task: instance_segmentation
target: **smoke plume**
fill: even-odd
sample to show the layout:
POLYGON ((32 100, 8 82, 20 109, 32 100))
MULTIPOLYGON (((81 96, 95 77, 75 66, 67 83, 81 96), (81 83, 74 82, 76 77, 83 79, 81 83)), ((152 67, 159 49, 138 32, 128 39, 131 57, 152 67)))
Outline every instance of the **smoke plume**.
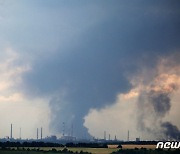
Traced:
POLYGON ((165 122, 160 125, 164 128, 164 134, 171 139, 175 139, 179 140, 180 136, 180 131, 177 127, 177 126, 174 125, 169 122, 165 122))
MULTIPOLYGON (((31 59, 32 65, 32 70, 23 75, 23 82, 22 91, 29 97, 33 98, 40 97, 48 100, 51 113, 51 123, 50 127, 53 133, 58 134, 62 134, 63 130, 63 123, 65 123, 65 133, 69 134, 71 125, 73 125, 73 136, 84 138, 90 136, 87 130, 84 126, 84 118, 92 108, 100 109, 106 106, 111 105, 115 102, 117 95, 129 91, 132 87, 125 74, 132 74, 139 69, 137 66, 141 60, 142 65, 148 65, 153 68, 158 55, 162 56, 166 54, 171 53, 172 49, 179 48, 179 18, 180 10, 176 2, 163 2, 158 3, 154 2, 139 3, 141 2, 107 1, 98 2, 92 1, 71 3, 63 1, 59 1, 56 3, 46 2, 48 3, 36 2, 40 5, 27 5, 25 8, 24 5, 20 5, 26 13, 27 17, 18 10, 18 14, 17 18, 13 19, 12 23, 17 20, 14 26, 6 22, 5 27, 11 26, 4 32, 2 29, 3 37, 10 36, 14 36, 14 43, 19 42, 16 46, 25 53, 29 53, 27 57, 31 59), (13 31, 13 35, 8 34, 13 31), (16 26, 21 25, 22 27, 16 26)), ((139 118, 143 117, 141 122, 139 119, 139 124, 142 128, 151 130, 151 125, 159 127, 158 122, 168 113, 171 108, 171 95, 176 91, 171 84, 163 85, 163 83, 167 83, 166 79, 173 77, 173 73, 164 74, 164 80, 162 84, 159 84, 160 78, 166 71, 157 74, 155 78, 159 81, 151 81, 154 83, 145 83, 149 89, 143 88, 139 97, 139 118), (155 125, 149 122, 155 121, 155 125), (172 87, 172 91, 167 90, 172 87)), ((14 16, 14 8, 10 13, 14 16)), ((176 81, 172 83, 176 86, 176 81)))
POLYGON ((172 58, 161 59, 151 80, 149 80, 146 84, 142 84, 141 89, 139 93, 138 106, 138 125, 140 129, 149 133, 151 133, 160 138, 164 138, 167 139, 167 137, 173 139, 177 139, 179 136, 180 132, 177 126, 174 125, 170 122, 165 121, 165 118, 169 113, 171 109, 172 104, 172 100, 173 94, 178 92, 180 85, 180 76, 179 71, 180 65, 176 62, 176 58, 174 57, 170 57, 172 58))

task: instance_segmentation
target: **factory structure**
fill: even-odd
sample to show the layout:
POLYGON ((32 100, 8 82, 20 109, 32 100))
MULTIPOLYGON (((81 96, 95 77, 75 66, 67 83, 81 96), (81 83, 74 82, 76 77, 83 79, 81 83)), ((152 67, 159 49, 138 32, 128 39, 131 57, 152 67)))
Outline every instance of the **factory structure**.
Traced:
POLYGON ((39 128, 36 128, 36 138, 32 139, 22 139, 21 132, 21 128, 20 126, 19 133, 19 138, 14 138, 13 135, 13 124, 10 124, 10 135, 0 139, 0 142, 12 141, 12 142, 16 141, 21 142, 29 141, 30 142, 32 141, 45 142, 60 143, 75 142, 79 140, 77 138, 73 136, 73 124, 71 128, 71 133, 67 135, 65 133, 65 123, 63 123, 63 133, 61 137, 59 138, 58 138, 54 135, 43 137, 43 127, 39 128))
MULTIPOLYGON (((71 127, 70 133, 67 135, 65 132, 65 125, 64 121, 62 127, 63 125, 62 136, 60 138, 56 138, 58 137, 54 135, 48 136, 43 136, 43 127, 37 128, 36 129, 36 138, 34 139, 22 139, 21 132, 21 128, 20 126, 19 133, 19 138, 15 139, 13 136, 13 124, 10 124, 10 136, 8 136, 4 138, 0 139, 1 142, 12 141, 12 142, 16 141, 21 142, 33 142, 31 141, 44 142, 60 143, 64 143, 73 142, 71 143, 86 142, 84 143, 93 142, 102 143, 109 142, 107 143, 114 142, 120 142, 124 141, 122 140, 117 139, 116 135, 112 136, 105 131, 104 131, 103 135, 104 135, 102 139, 100 139, 93 137, 91 139, 77 138, 73 135, 73 124, 71 127)), ((126 142, 133 141, 131 140, 130 139, 130 133, 128 129, 127 138, 126 142)), ((138 142, 140 141, 140 137, 138 137, 134 140, 138 142)))

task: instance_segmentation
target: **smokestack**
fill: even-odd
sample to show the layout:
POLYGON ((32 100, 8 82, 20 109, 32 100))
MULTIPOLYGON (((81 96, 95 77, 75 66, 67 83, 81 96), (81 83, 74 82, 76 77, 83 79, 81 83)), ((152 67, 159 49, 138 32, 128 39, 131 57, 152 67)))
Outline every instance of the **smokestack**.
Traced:
POLYGON ((21 127, 20 129, 20 133, 19 136, 20 134, 19 138, 21 139, 21 127))
POLYGON ((115 134, 115 140, 114 138, 115 142, 117 139, 115 134))
POLYGON ((73 137, 73 125, 72 123, 71 132, 71 137, 73 137))
POLYGON ((38 139, 38 127, 37 129, 37 141, 38 139))
POLYGON ((42 139, 42 126, 41 128, 41 141, 42 139))
POLYGON ((104 131, 104 140, 106 140, 106 131, 104 131))
POLYGON ((109 141, 110 139, 110 133, 109 135, 109 141))
POLYGON ((129 141, 129 129, 128 132, 127 141, 129 141))
POLYGON ((65 122, 63 122, 63 137, 65 134, 65 122))
POLYGON ((11 130, 10 137, 12 140, 12 123, 11 126, 11 130))

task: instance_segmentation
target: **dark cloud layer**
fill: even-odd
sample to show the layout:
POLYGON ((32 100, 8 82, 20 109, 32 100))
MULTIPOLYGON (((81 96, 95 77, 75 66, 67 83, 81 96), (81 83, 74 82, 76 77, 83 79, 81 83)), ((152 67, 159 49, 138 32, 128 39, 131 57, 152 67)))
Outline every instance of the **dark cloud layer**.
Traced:
MULTIPOLYGON (((143 3, 131 1, 112 1, 100 3, 95 1, 86 3, 88 3, 96 5, 106 13, 106 17, 89 27, 75 38, 67 43, 68 45, 47 56, 40 55, 34 62, 32 66, 32 71, 24 75, 24 83, 26 91, 26 94, 33 96, 39 95, 42 96, 51 96, 50 107, 53 114, 51 126, 55 131, 62 131, 62 123, 65 121, 69 127, 72 122, 75 126, 75 135, 81 137, 85 136, 82 132, 87 135, 87 131, 83 125, 84 121, 83 118, 88 112, 90 108, 100 108, 108 104, 111 104, 116 99, 116 95, 121 92, 125 92, 131 88, 131 86, 125 75, 127 73, 131 75, 137 71, 139 65, 147 65, 150 67, 154 67, 158 56, 165 55, 179 48, 179 40, 180 32, 179 28, 180 24, 179 18, 180 12, 178 8, 179 4, 177 1, 170 2, 168 1, 156 1, 146 2, 142 1, 143 3)), ((153 99, 154 104, 159 111, 158 102, 166 100, 167 103, 169 98, 162 94, 153 99)), ((82 22, 86 16, 87 11, 82 11, 78 17, 78 21, 82 22)), ((71 9, 71 4, 67 3, 66 5, 67 9, 71 9)), ((78 4, 74 7, 81 8, 82 4, 78 4)), ((81 24, 77 23, 76 22, 75 27, 79 26, 81 29, 81 24)), ((169 106, 168 106, 162 110, 168 110, 169 106)), ((88 5, 83 4, 83 7, 88 7, 88 5)), ((97 17, 92 14, 93 19, 97 17)), ((46 52, 51 52, 49 48, 46 52)), ((90 10, 90 13, 94 10, 90 10)))

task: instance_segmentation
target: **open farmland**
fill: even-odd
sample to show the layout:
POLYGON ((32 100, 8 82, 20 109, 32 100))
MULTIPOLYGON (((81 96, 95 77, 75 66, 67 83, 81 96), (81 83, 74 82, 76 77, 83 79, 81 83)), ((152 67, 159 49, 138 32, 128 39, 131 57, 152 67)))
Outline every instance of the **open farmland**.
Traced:
POLYGON ((133 149, 138 148, 138 149, 142 148, 151 149, 155 149, 156 147, 156 145, 144 145, 132 144, 128 144, 126 145, 122 145, 122 149, 133 149))
MULTIPOLYGON (((179 154, 180 152, 179 150, 162 150, 142 149, 117 149, 99 148, 68 148, 68 149, 72 151, 70 152, 67 153, 75 153, 83 154, 83 152, 88 152, 94 154, 111 154, 109 153, 116 154, 179 154)), ((49 148, 49 150, 46 147, 45 151, 38 150, 37 152, 34 148, 34 150, 25 150, 27 149, 21 150, 9 150, 0 150, 0 154, 46 154, 53 154, 62 153, 66 154, 67 152, 53 151, 49 151, 52 148, 49 148)), ((58 151, 58 148, 57 149, 58 151)))
MULTIPOLYGON (((43 148, 39 148, 39 149, 38 151, 31 151, 34 149, 38 149, 38 148, 26 148, 23 150, 21 148, 18 150, 14 149, 16 150, 0 150, 0 154, 43 154, 45 153, 50 154, 54 154, 59 152, 55 152, 51 151, 50 150, 54 149, 50 147, 41 147, 43 148), (30 149, 30 151, 27 151, 27 149, 30 149)), ((80 153, 81 151, 86 152, 88 152, 94 154, 109 154, 118 150, 118 149, 101 148, 78 148, 74 147, 76 148, 66 148, 69 150, 75 153, 77 152, 80 153)), ((61 150, 63 150, 63 148, 56 147, 58 148, 54 148, 58 151, 61 150)))
MULTIPOLYGON (((67 149, 74 152, 80 152, 80 151, 93 153, 94 154, 109 154, 113 152, 118 150, 118 148, 93 148, 79 147, 71 147, 67 148, 67 149)), ((39 149, 41 150, 48 151, 53 149, 50 147, 43 147, 39 149)), ((57 151, 62 150, 64 149, 60 147, 57 147, 56 149, 57 151)))
POLYGON ((70 150, 74 152, 78 151, 79 153, 80 151, 89 152, 95 154, 109 154, 113 152, 119 150, 117 149, 102 148, 67 148, 70 150))

